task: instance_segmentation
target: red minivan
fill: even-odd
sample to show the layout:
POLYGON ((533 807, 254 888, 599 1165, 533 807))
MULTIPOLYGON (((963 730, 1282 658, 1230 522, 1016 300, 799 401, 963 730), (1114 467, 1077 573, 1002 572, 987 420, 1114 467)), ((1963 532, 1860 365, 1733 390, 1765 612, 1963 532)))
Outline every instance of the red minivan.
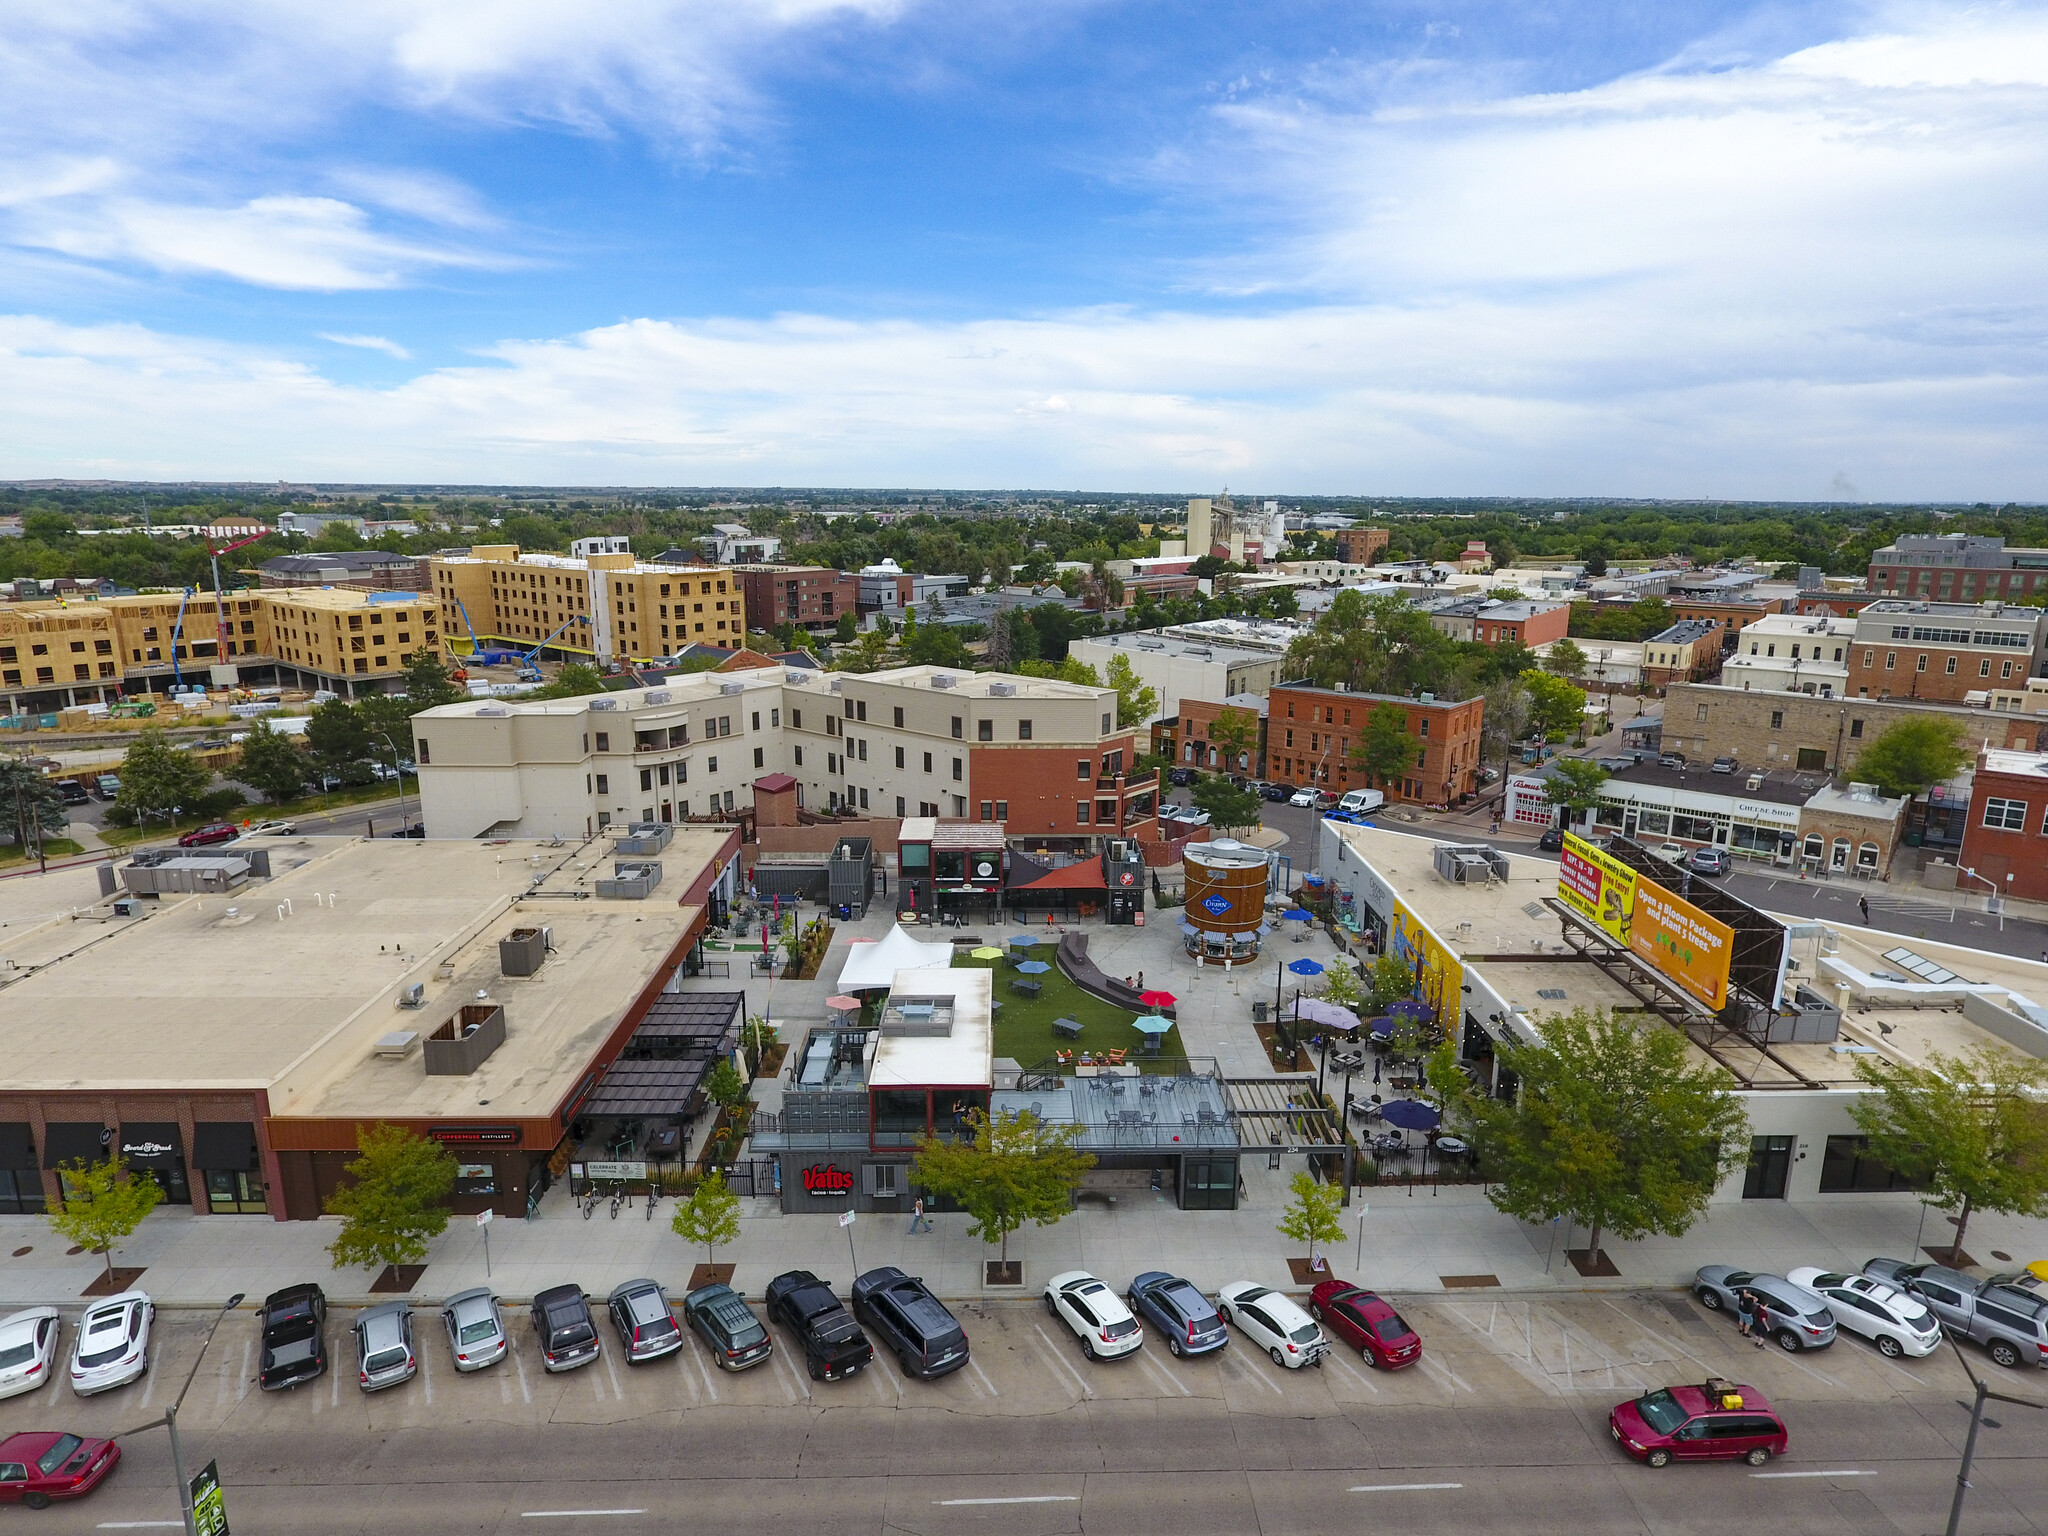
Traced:
POLYGON ((1755 1467, 1786 1451, 1789 1437, 1785 1424, 1755 1387, 1710 1378, 1705 1384, 1667 1387, 1613 1407, 1610 1413, 1610 1433, 1627 1453, 1652 1467, 1663 1467, 1675 1459, 1740 1459, 1755 1467))

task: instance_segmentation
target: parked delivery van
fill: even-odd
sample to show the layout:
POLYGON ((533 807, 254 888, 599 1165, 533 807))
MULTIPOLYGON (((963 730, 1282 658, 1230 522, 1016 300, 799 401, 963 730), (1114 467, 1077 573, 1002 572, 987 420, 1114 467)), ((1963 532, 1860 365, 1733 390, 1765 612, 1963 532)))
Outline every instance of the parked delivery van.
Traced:
POLYGON ((1338 809, 1351 814, 1371 814, 1383 808, 1386 802, 1385 794, 1379 790, 1359 789, 1347 792, 1341 799, 1338 809))

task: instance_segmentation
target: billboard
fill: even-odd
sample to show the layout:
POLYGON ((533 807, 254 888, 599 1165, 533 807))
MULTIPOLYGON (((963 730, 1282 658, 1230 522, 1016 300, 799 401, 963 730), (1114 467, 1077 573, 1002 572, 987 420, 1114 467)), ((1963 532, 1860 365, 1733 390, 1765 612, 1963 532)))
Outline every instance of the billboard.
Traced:
POLYGON ((1633 914, 1627 940, 1630 951, 1693 997, 1718 1011, 1727 1001, 1733 929, 1647 879, 1635 883, 1633 914))
POLYGON ((1462 963, 1395 895, 1389 932, 1388 952, 1400 959, 1419 979, 1414 995, 1433 1011, 1450 1038, 1456 1039, 1462 1027, 1462 963))
POLYGON ((1599 927, 1618 943, 1627 944, 1636 880, 1635 872, 1577 834, 1566 833, 1561 859, 1558 886, 1559 899, 1588 921, 1599 927))

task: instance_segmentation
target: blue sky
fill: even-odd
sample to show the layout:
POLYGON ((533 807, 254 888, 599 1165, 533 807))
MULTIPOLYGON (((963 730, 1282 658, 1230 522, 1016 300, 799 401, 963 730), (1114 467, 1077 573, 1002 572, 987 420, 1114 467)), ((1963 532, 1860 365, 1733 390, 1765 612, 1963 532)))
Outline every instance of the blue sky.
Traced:
POLYGON ((340 16, 263 0, 18 0, 0 42, 0 397, 0 475, 657 484, 885 484, 1303 492, 2042 498, 2048 14, 2032 6, 970 3, 696 0, 365 0, 340 16))

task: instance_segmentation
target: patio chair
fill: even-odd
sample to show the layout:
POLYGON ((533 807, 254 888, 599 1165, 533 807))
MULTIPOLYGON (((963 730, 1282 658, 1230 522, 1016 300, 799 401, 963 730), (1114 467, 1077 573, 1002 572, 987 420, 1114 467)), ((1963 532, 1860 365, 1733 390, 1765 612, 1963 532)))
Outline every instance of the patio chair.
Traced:
POLYGON ((1075 1052, 1071 1050, 1060 1050, 1056 1049, 1055 1056, 1057 1064, 1063 1066, 1073 1065, 1075 1060, 1075 1052))
POLYGON ((1124 1064, 1128 1053, 1126 1049, 1110 1049, 1106 1054, 1107 1064, 1114 1066, 1120 1066, 1124 1064))

